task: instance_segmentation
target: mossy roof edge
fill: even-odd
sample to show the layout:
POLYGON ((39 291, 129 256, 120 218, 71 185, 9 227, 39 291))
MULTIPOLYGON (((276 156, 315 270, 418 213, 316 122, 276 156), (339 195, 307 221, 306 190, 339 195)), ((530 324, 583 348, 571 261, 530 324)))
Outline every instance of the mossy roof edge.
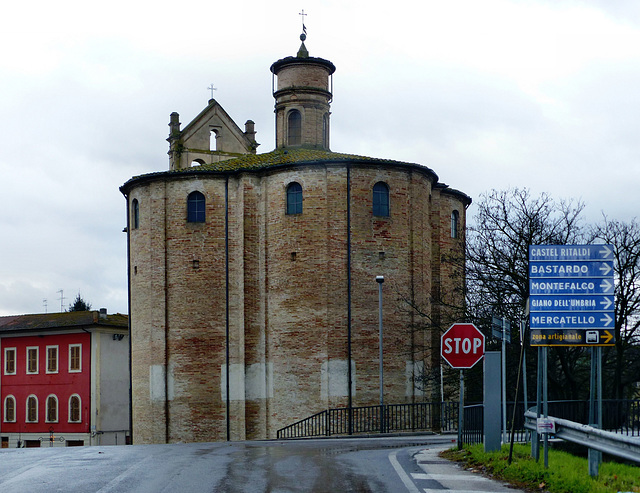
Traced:
POLYGON ((204 174, 238 174, 244 172, 258 172, 279 169, 292 166, 345 163, 379 165, 385 165, 414 168, 431 175, 435 185, 438 181, 438 176, 431 168, 420 164, 405 162, 383 158, 375 158, 351 154, 341 153, 315 149, 301 148, 287 148, 261 154, 246 154, 240 157, 214 163, 173 170, 154 172, 132 177, 119 188, 124 195, 132 185, 138 182, 168 177, 174 177, 204 174))
POLYGON ((43 314, 29 314, 0 317, 0 333, 13 332, 21 332, 35 330, 49 330, 72 329, 87 327, 95 327, 99 326, 126 329, 128 328, 128 316, 125 314, 110 314, 105 318, 100 318, 99 311, 76 311, 72 312, 58 312, 43 314))

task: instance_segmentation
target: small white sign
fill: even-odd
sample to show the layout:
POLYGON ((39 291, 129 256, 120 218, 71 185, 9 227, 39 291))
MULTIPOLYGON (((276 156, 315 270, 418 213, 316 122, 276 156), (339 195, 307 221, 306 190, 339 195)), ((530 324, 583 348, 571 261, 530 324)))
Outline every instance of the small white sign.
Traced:
POLYGON ((555 422, 549 418, 537 418, 537 432, 540 434, 555 434, 556 432, 555 422))

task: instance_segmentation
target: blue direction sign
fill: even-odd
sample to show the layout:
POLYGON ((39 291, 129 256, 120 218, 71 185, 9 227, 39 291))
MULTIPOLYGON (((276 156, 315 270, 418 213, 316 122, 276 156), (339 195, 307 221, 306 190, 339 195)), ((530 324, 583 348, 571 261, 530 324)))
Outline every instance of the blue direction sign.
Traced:
POLYGON ((611 279, 603 278, 572 279, 554 278, 530 279, 530 295, 587 295, 592 294, 609 295, 613 295, 614 291, 614 284, 611 276, 611 279))
POLYGON ((544 313, 537 313, 531 314, 531 329, 541 329, 548 328, 552 329, 559 328, 614 328, 614 319, 608 312, 556 312, 550 313, 546 312, 544 313))
POLYGON ((532 261, 589 260, 613 260, 613 250, 612 245, 531 245, 529 248, 529 260, 532 261))
POLYGON ((548 261, 530 262, 529 271, 530 278, 555 277, 553 278, 598 277, 610 277, 613 272, 613 261, 548 261))
POLYGON ((535 346, 577 346, 614 345, 613 335, 615 325, 614 314, 613 246, 609 245, 534 245, 529 250, 530 304, 531 344, 535 346))
POLYGON ((530 297, 530 310, 537 312, 555 312, 564 310, 581 311, 613 311, 614 303, 613 295, 540 295, 530 297))

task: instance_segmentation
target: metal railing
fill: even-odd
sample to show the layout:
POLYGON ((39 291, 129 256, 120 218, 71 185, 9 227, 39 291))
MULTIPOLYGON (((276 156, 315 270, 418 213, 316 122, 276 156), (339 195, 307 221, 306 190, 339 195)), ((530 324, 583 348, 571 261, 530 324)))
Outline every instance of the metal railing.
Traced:
MULTIPOLYGON (((448 401, 369 406, 348 408, 337 408, 325 410, 281 429, 277 433, 278 438, 297 438, 357 434, 389 433, 417 431, 456 432, 458 427, 458 402, 448 401)), ((640 436, 640 400, 624 400, 603 400, 603 429, 630 436, 640 436)), ((588 423, 588 401, 548 401, 549 415, 575 422, 584 424, 588 423)), ((464 443, 478 443, 483 441, 483 404, 470 404, 465 407, 463 438, 464 443)), ((525 412, 524 403, 518 402, 516 406, 514 433, 516 441, 527 441, 528 433, 525 427, 525 412)), ((514 402, 507 402, 507 431, 511 430, 514 402)), ((501 421, 501 415, 494 418, 501 421)))
POLYGON ((484 416, 484 408, 483 404, 475 404, 471 405, 464 406, 464 422, 461 439, 463 443, 470 444, 481 443, 483 442, 484 426, 483 422, 484 416))
POLYGON ((368 406, 347 408, 337 408, 325 410, 281 429, 277 431, 277 439, 359 434, 386 433, 417 431, 451 432, 457 430, 458 406, 457 402, 424 402, 416 403, 368 406))
MULTIPOLYGON (((558 438, 585 446, 596 450, 628 460, 640 462, 640 441, 624 434, 603 430, 594 427, 555 417, 549 416, 549 419, 555 423, 555 431, 554 436, 558 438)), ((536 430, 537 416, 535 412, 527 411, 525 415, 526 419, 525 427, 530 430, 536 430)))

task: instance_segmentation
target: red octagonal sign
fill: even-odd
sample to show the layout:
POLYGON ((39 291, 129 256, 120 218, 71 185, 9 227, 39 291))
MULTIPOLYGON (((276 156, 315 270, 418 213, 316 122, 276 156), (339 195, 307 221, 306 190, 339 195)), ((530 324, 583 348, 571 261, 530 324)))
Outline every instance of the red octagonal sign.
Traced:
POLYGON ((476 328, 475 325, 468 323, 455 323, 441 337, 441 356, 452 368, 461 369, 466 369, 471 368, 483 358, 485 347, 485 338, 481 331, 476 328))

